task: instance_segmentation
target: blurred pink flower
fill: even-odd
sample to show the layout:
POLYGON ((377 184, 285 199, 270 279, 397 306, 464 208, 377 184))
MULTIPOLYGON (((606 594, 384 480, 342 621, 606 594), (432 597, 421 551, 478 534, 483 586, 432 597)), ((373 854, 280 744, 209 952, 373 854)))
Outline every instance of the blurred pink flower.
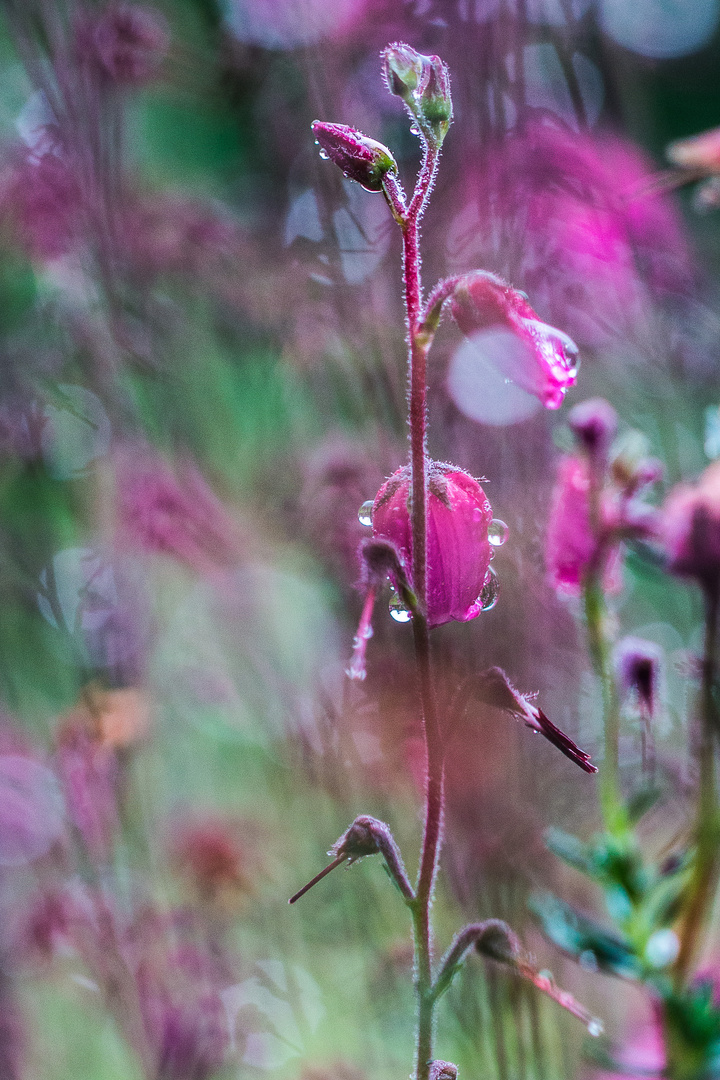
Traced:
POLYGON ((157 10, 130 3, 110 3, 103 12, 80 23, 76 29, 76 45, 79 60, 92 63, 104 78, 118 84, 140 86, 154 77, 167 51, 169 43, 168 26, 162 14, 157 10))
MULTIPOLYGON (((552 586, 558 591, 578 595, 581 591, 585 575, 593 563, 603 558, 603 587, 610 592, 618 592, 622 586, 621 567, 617 542, 601 553, 601 541, 591 527, 590 504, 591 471, 587 459, 577 456, 567 456, 561 460, 551 504, 546 541, 546 562, 552 586)), ((600 502, 601 521, 599 525, 600 536, 604 536, 618 524, 617 507, 601 495, 600 502)))
POLYGON ((654 164, 630 143, 610 134, 576 134, 545 121, 535 123, 512 135, 477 168, 467 170, 466 184, 470 201, 450 232, 451 259, 457 265, 486 264, 497 256, 497 227, 501 227, 505 247, 518 252, 513 271, 547 320, 563 327, 581 344, 598 345, 626 331, 642 316, 648 296, 686 295, 693 285, 694 270, 678 214, 669 198, 653 189, 654 164))
POLYGON ((228 1020, 220 992, 228 980, 223 964, 206 950, 190 942, 181 942, 167 953, 158 955, 157 946, 154 950, 155 956, 143 949, 136 976, 143 1018, 151 1052, 155 1058, 158 1080, 209 1080, 225 1061, 230 1042, 228 1020))
POLYGON ((677 575, 694 577, 704 583, 716 583, 720 575, 720 462, 713 462, 703 473, 695 484, 678 484, 670 492, 661 510, 658 521, 658 530, 668 558, 668 569, 677 575))
MULTIPOLYGON (((488 535, 492 517, 491 507, 480 484, 468 474, 451 466, 433 462, 429 467, 429 481, 427 527, 427 614, 430 627, 438 626, 453 620, 464 622, 476 617, 483 608, 481 595, 491 572, 492 547, 488 535)), ((412 542, 411 519, 408 506, 411 478, 409 466, 405 466, 392 475, 376 495, 372 511, 373 538, 388 540, 397 550, 412 587, 412 542)))
POLYGON ((110 855, 118 826, 116 791, 118 776, 118 766, 115 753, 93 737, 88 729, 85 715, 81 711, 77 714, 70 714, 61 727, 58 735, 57 766, 63 785, 69 815, 91 858, 106 861, 110 855))
POLYGON ((67 162, 50 151, 38 158, 28 153, 18 160, 3 193, 3 209, 13 221, 18 231, 19 242, 27 249, 32 257, 49 260, 65 254, 79 241, 82 225, 82 195, 79 181, 67 162))
POLYGON ((238 530, 230 515, 194 465, 188 462, 179 463, 174 469, 157 454, 148 449, 136 448, 120 454, 117 464, 117 479, 120 539, 132 547, 151 552, 171 555, 200 573, 235 562, 238 551, 238 530))
POLYGON ((521 339, 528 348, 519 361, 514 360, 511 368, 504 372, 517 385, 538 397, 546 408, 559 408, 568 389, 575 383, 578 365, 576 345, 566 334, 540 321, 524 293, 517 290, 495 275, 482 271, 476 271, 461 277, 452 295, 452 314, 463 333, 469 336, 488 327, 500 326, 509 329, 521 339))

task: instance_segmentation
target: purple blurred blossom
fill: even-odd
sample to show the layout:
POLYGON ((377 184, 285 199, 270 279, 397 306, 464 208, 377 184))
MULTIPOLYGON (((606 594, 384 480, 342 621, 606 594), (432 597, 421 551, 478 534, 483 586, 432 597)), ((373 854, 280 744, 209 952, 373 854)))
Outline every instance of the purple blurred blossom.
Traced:
POLYGON ((658 533, 665 550, 670 572, 683 576, 695 577, 704 584, 714 585, 720 576, 720 462, 712 462, 693 485, 683 483, 676 485, 670 492, 661 509, 658 520, 658 533))
POLYGON ((207 1080, 224 1063, 230 1044, 230 1034, 226 1011, 220 993, 228 977, 216 958, 198 945, 184 943, 175 947, 165 956, 141 960, 137 974, 141 1006, 147 1036, 157 1063, 157 1080, 207 1080))
POLYGON ((680 219, 670 199, 653 189, 654 164, 634 145, 611 134, 579 135, 546 121, 528 125, 510 136, 479 165, 466 171, 465 183, 469 202, 450 231, 453 263, 459 267, 471 261, 487 264, 497 257, 498 236, 505 250, 515 251, 512 271, 549 321, 564 328, 581 344, 598 345, 625 331, 642 315, 648 293, 658 300, 670 296, 685 296, 692 289, 695 273, 680 219))
POLYGON ((17 161, 10 180, 3 192, 3 209, 14 221, 19 234, 18 239, 27 249, 32 257, 47 260, 64 255, 76 245, 81 235, 83 206, 79 180, 66 160, 50 151, 40 157, 27 153, 17 161))
POLYGON ((76 25, 76 48, 79 60, 91 63, 103 78, 120 85, 139 86, 151 80, 157 73, 169 47, 169 33, 167 23, 161 12, 156 9, 128 3, 110 3, 101 14, 87 17, 76 25))
POLYGON ((70 816, 91 858, 105 861, 109 858, 118 825, 116 794, 118 775, 117 760, 113 751, 98 740, 88 731, 85 715, 79 713, 68 718, 61 727, 58 740, 57 761, 70 816))

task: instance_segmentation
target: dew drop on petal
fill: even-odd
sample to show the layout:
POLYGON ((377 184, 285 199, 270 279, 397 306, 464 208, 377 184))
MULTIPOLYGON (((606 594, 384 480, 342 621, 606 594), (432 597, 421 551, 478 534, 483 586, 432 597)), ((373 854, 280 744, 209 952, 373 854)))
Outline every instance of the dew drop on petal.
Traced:
POLYGON ((496 605, 499 591, 499 585, 497 575, 493 568, 489 567, 486 575, 484 584, 478 600, 480 606, 480 610, 484 612, 492 609, 496 605))
POLYGON ((373 500, 366 500, 361 506, 358 513, 358 518, 361 525, 366 526, 372 526, 372 518, 373 500))
POLYGON ((587 1028, 588 1034, 592 1037, 596 1038, 602 1035, 604 1031, 604 1026, 601 1020, 597 1018, 592 1018, 588 1023, 587 1028))
POLYGON ((499 547, 505 544, 508 537, 508 527, 505 522, 500 519, 492 519, 488 531, 488 541, 494 547, 499 547))
POLYGON ((324 160, 329 160, 329 156, 327 152, 323 149, 320 149, 319 154, 320 157, 324 160))
POLYGON ((417 125, 413 124, 410 129, 411 134, 418 136, 421 134, 419 127, 417 125))
POLYGON ((392 618, 399 623, 407 623, 411 621, 412 617, 412 613, 403 603, 398 595, 393 595, 389 604, 389 611, 392 618))

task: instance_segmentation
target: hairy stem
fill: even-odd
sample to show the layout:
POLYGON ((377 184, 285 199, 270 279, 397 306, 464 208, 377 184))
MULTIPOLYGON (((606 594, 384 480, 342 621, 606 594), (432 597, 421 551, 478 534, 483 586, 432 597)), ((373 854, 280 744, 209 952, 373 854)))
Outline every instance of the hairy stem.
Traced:
POLYGON ((434 180, 438 157, 437 149, 426 146, 422 165, 414 193, 403 223, 403 262, 409 370, 410 454, 412 474, 412 581, 417 600, 413 615, 413 631, 427 760, 425 825, 416 893, 412 905, 415 957, 415 985, 417 997, 416 1080, 428 1080, 432 1058, 434 998, 432 991, 432 931, 430 921, 431 898, 441 847, 444 768, 438 715, 433 685, 427 608, 427 413, 426 367, 429 344, 421 336, 422 298, 419 246, 419 222, 434 180))

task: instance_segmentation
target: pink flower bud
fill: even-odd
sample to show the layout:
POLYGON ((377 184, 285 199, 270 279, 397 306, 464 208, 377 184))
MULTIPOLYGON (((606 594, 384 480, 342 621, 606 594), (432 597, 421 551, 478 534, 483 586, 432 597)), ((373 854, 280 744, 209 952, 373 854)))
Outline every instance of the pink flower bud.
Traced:
POLYGON ((524 293, 517 290, 495 275, 482 271, 475 271, 460 278, 452 297, 452 314, 462 332, 468 336, 493 326, 506 327, 521 338, 527 346, 526 363, 512 362, 512 369, 505 372, 517 385, 538 397, 546 408, 559 408, 567 391, 576 381, 578 366, 578 349, 574 342, 563 332, 540 321, 524 293))
POLYGON ((667 553, 669 570, 677 575, 694 577, 704 583, 715 584, 720 576, 720 462, 714 462, 704 472, 695 485, 680 484, 673 488, 663 506, 659 518, 658 529, 667 553))
POLYGON ((322 156, 333 161, 343 172, 346 177, 357 182, 366 189, 372 191, 382 191, 383 177, 389 172, 397 172, 397 165, 391 152, 382 144, 365 136, 358 131, 345 125, 321 122, 316 120, 311 126, 322 156))
MULTIPOLYGON (((490 568, 492 545, 489 538, 492 510, 480 484, 468 474, 451 466, 432 462, 429 467, 429 487, 427 509, 427 615, 430 627, 441 625, 453 620, 464 622, 474 618, 488 605, 483 592, 494 585, 494 575, 490 568)), ((410 468, 406 466, 399 470, 382 486, 375 499, 372 511, 373 537, 389 540, 399 553, 411 587, 412 547, 411 516, 409 506, 411 483, 410 468)))

